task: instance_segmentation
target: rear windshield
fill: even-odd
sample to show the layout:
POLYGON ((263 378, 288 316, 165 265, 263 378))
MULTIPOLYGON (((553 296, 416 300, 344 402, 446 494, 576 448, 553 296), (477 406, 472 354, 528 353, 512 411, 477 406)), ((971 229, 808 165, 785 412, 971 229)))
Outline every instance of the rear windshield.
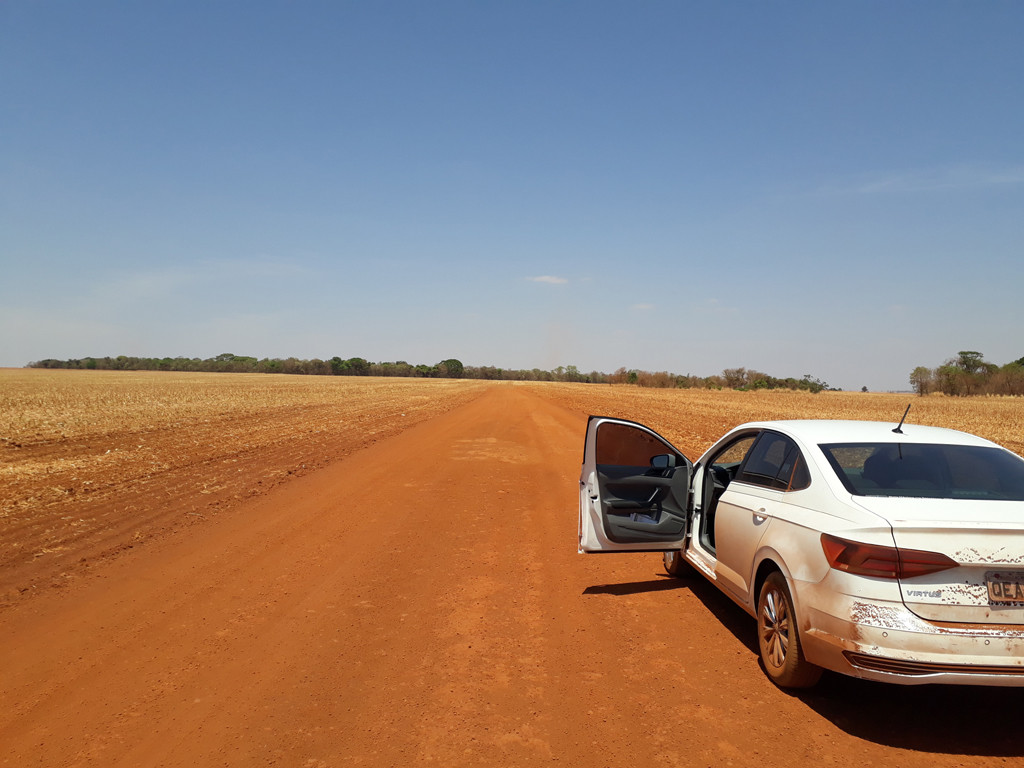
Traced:
POLYGON ((864 443, 822 444, 821 448, 849 492, 862 496, 893 496, 897 497, 1011 500, 1024 501, 1024 460, 1002 449, 991 447, 934 444, 864 443))

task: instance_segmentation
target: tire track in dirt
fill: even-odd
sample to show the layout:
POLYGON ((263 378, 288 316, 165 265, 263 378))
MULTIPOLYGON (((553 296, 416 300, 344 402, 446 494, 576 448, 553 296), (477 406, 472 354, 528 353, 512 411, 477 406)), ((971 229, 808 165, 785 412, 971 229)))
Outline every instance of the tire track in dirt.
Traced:
POLYGON ((496 385, 479 398, 240 505, 199 526, 170 535, 103 565, 68 587, 14 606, 0 616, 0 744, 0 765, 138 766, 145 765, 449 766, 570 764, 575 766, 814 765, 999 765, 1024 762, 1013 724, 1023 698, 1018 690, 903 689, 828 678, 818 692, 795 698, 778 690, 761 674, 753 648, 753 622, 701 580, 672 580, 660 575, 657 555, 583 557, 576 554, 576 491, 585 415, 527 387, 496 385))

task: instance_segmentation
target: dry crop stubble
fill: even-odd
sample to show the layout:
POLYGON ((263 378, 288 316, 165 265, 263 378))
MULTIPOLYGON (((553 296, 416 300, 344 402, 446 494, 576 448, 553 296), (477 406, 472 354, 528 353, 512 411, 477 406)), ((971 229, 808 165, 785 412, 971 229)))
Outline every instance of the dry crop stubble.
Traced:
POLYGON ((289 478, 309 471, 474 398, 485 384, 470 381, 235 374, 25 370, 0 370, 0 571, 4 588, 0 598, 30 590, 34 585, 68 578, 82 561, 107 555, 169 527, 194 522, 289 478))
POLYGON ((645 389, 627 385, 531 384, 541 394, 581 413, 617 417, 640 422, 656 430, 692 458, 697 458, 730 428, 749 421, 788 419, 847 419, 891 422, 895 426, 910 403, 907 423, 945 427, 973 433, 994 441, 1020 455, 1024 455, 1024 398, 1002 397, 955 398, 936 395, 921 398, 910 394, 835 392, 813 393, 787 390, 751 391, 680 389, 645 389))

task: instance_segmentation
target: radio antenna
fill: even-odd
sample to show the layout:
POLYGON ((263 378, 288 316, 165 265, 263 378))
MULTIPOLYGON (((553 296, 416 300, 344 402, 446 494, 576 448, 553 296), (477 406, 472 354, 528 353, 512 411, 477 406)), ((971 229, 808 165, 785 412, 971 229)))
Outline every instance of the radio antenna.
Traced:
POLYGON ((891 431, 898 434, 903 434, 902 427, 912 404, 908 404, 908 405, 900 421, 898 426, 891 431))

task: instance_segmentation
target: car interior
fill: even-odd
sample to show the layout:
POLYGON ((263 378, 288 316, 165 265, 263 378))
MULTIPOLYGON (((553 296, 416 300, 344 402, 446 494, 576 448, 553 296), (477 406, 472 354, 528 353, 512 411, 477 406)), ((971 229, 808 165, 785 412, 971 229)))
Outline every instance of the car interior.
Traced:
POLYGON ((747 434, 736 439, 716 453, 704 470, 704 476, 701 491, 701 513, 699 527, 697 533, 699 544, 712 555, 716 553, 715 532, 715 521, 718 502, 728 486, 736 477, 744 459, 755 441, 756 434, 747 434))
POLYGON ((699 540, 702 546, 711 553, 715 553, 715 518, 718 502, 727 487, 734 477, 739 466, 738 462, 730 465, 713 464, 706 468, 702 492, 702 499, 701 508, 702 512, 699 533, 699 540))

